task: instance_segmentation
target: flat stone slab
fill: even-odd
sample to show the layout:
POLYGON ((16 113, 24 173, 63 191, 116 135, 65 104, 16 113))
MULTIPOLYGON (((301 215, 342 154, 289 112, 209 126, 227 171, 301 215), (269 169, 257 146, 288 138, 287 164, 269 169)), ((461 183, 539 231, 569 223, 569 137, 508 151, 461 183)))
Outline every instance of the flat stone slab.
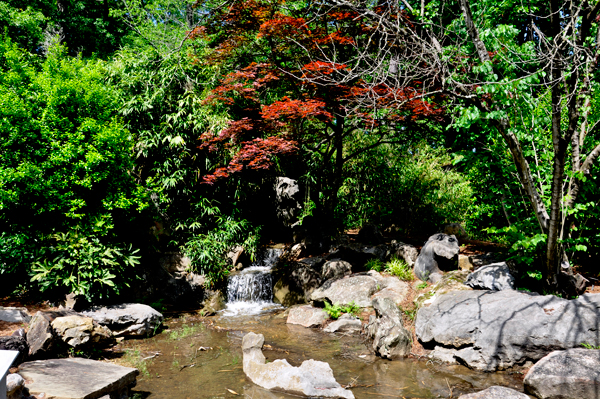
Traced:
POLYGON ((28 312, 26 308, 20 307, 0 307, 0 321, 3 321, 13 323, 27 323, 30 321, 31 317, 28 312))
POLYGON ((98 361, 80 358, 67 358, 27 362, 20 365, 19 373, 26 381, 26 387, 33 396, 44 392, 47 397, 55 399, 96 399, 113 392, 120 392, 136 384, 136 377, 139 373, 138 369, 125 367, 98 361))

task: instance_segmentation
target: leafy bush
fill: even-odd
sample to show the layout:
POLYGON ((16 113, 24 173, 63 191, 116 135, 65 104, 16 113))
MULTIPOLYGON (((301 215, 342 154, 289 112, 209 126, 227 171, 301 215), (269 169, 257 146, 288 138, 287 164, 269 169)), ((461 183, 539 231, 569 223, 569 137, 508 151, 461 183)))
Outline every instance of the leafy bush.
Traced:
POLYGON ((72 232, 67 233, 59 233, 52 235, 51 241, 42 248, 40 256, 33 264, 31 271, 31 281, 39 282, 39 287, 42 292, 52 289, 57 290, 64 288, 64 293, 73 293, 84 296, 90 302, 100 299, 104 299, 112 294, 119 294, 122 289, 130 286, 127 276, 132 276, 125 269, 139 264, 139 256, 134 255, 139 251, 129 248, 121 248, 115 245, 105 245, 96 237, 85 236, 72 232))
POLYGON ((337 303, 332 305, 326 301, 324 301, 325 307, 325 312, 327 312, 332 319, 338 319, 342 313, 347 313, 352 315, 356 315, 361 310, 353 301, 349 304, 345 306, 341 306, 337 303))
POLYGON ((415 278, 412 272, 412 269, 405 261, 394 256, 390 261, 385 264, 385 271, 405 281, 411 281, 415 278))

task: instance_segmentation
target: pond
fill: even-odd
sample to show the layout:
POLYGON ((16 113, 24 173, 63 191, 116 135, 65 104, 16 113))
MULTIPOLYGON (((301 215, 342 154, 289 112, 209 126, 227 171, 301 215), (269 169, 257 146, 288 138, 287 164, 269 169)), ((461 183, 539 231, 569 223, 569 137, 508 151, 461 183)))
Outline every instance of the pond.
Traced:
POLYGON ((171 319, 166 324, 170 327, 151 339, 125 341, 120 347, 128 352, 121 360, 139 368, 142 373, 133 392, 135 398, 165 398, 176 399, 199 398, 227 398, 244 397, 257 399, 294 398, 298 396, 264 390, 253 384, 243 373, 241 344, 243 336, 250 331, 265 335, 264 354, 269 362, 283 357, 295 366, 300 365, 304 360, 313 359, 329 363, 338 382, 344 386, 352 387, 355 398, 456 398, 462 394, 481 390, 493 385, 507 386, 523 392, 522 374, 501 372, 493 373, 476 372, 462 366, 448 366, 422 359, 413 358, 391 361, 378 358, 371 353, 362 335, 329 334, 317 329, 311 329, 287 324, 282 309, 274 309, 260 314, 231 316, 225 315, 204 318, 189 315, 171 319))

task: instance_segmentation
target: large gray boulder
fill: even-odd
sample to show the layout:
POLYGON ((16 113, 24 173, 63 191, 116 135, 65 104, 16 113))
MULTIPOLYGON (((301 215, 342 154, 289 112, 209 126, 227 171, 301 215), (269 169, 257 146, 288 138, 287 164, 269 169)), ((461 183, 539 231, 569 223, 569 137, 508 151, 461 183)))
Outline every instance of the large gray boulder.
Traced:
POLYGON ((398 308, 392 300, 388 298, 377 298, 371 301, 377 315, 370 317, 369 323, 366 328, 367 336, 373 340, 372 346, 375 353, 383 358, 394 359, 408 355, 411 347, 411 338, 410 334, 403 326, 401 313, 398 308))
POLYGON ((437 347, 432 356, 436 358, 438 352, 441 360, 453 360, 479 370, 489 371, 504 369, 540 359, 552 351, 577 347, 584 343, 600 346, 600 338, 598 334, 600 315, 600 294, 587 294, 573 300, 568 300, 549 295, 545 296, 510 290, 502 291, 458 291, 439 296, 429 307, 422 308, 418 311, 415 328, 418 339, 427 347, 437 347))
POLYGON ((600 350, 578 348, 561 351, 554 351, 540 360, 529 370, 524 380, 525 391, 541 399, 573 399, 600 398, 600 350))
POLYGON ((467 277, 465 284, 470 287, 477 289, 498 291, 505 290, 514 290, 514 278, 511 274, 508 265, 504 262, 500 262, 481 267, 467 277))
POLYGON ((457 399, 529 399, 529 396, 523 393, 510 388, 498 386, 494 386, 478 392, 469 394, 462 395, 457 399))
POLYGON ((337 280, 328 280, 320 287, 312 293, 310 299, 317 302, 323 302, 326 300, 332 304, 347 305, 353 303, 360 307, 367 307, 371 306, 371 297, 378 289, 377 281, 373 277, 366 275, 354 275, 337 280))
POLYGON ((415 275, 422 281, 430 281, 435 283, 441 279, 442 275, 441 269, 451 269, 458 265, 458 254, 460 250, 456 236, 439 233, 430 237, 423 247, 415 263, 414 270, 415 275))
POLYGON ((142 336, 153 335, 157 328, 161 325, 163 319, 163 315, 148 305, 131 303, 129 304, 124 304, 107 307, 96 307, 82 313, 91 318, 98 323, 109 328, 113 332, 114 336, 142 336))
POLYGON ((309 305, 291 307, 288 314, 287 323, 292 324, 300 325, 304 327, 320 327, 329 317, 327 313, 322 309, 313 307, 309 305))
POLYGON ((244 336, 242 343, 243 357, 243 371, 253 383, 267 389, 281 390, 292 393, 315 397, 329 397, 354 399, 353 393, 349 390, 344 389, 334 378, 332 369, 327 363, 313 360, 304 361, 300 367, 293 367, 284 359, 280 359, 267 363, 262 351, 262 347, 264 343, 264 335, 251 333, 244 336))
POLYGON ((322 268, 322 276, 323 280, 344 278, 342 277, 352 274, 352 265, 348 262, 341 260, 332 260, 325 263, 322 268))

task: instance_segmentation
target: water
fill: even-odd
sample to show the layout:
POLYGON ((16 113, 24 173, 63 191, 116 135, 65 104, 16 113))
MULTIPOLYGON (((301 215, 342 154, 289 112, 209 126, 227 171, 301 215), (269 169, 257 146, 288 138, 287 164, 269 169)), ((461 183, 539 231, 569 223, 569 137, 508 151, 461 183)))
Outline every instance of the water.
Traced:
POLYGON ((351 385, 356 399, 378 398, 456 398, 462 394, 478 391, 493 385, 502 385, 523 391, 522 375, 503 373, 482 373, 473 371, 461 366, 449 366, 416 359, 384 360, 373 355, 364 341, 364 337, 358 334, 349 336, 325 333, 321 330, 286 324, 280 310, 272 310, 258 315, 218 316, 203 319, 193 316, 168 321, 170 328, 153 338, 144 340, 127 340, 118 348, 136 351, 139 360, 159 352, 158 356, 144 361, 146 372, 138 378, 138 383, 133 392, 137 398, 161 399, 214 398, 292 399, 298 397, 287 393, 267 391, 255 385, 243 374, 241 343, 243 336, 250 331, 265 335, 265 345, 263 352, 269 362, 284 357, 294 366, 299 366, 304 360, 313 359, 328 362, 338 382, 344 386, 351 385))
POLYGON ((246 314, 258 314, 270 309, 280 307, 273 303, 273 283, 271 273, 271 269, 276 263, 283 250, 276 248, 269 248, 258 254, 256 261, 249 267, 236 274, 231 275, 228 282, 227 293, 227 306, 223 314, 229 316, 236 316, 246 314))

